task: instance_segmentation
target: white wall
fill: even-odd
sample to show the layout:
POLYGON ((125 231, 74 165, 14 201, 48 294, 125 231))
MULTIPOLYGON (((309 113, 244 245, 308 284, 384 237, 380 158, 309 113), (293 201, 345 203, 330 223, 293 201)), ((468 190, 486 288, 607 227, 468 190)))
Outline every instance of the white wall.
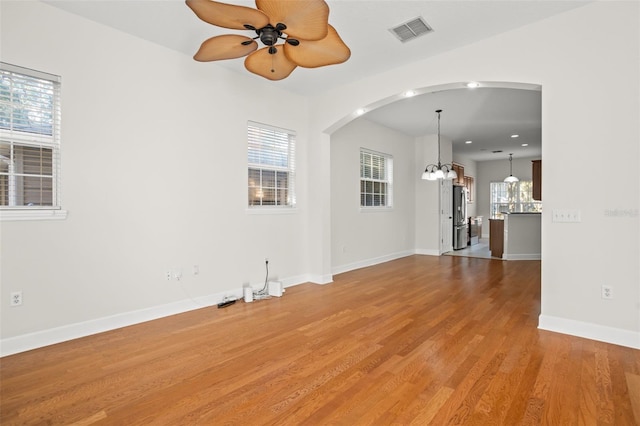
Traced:
POLYGON ((345 126, 331 136, 331 217, 332 265, 333 273, 352 269, 411 254, 414 248, 414 212, 416 179, 414 153, 414 138, 364 119, 357 119, 345 126), (393 208, 360 208, 360 183, 359 156, 360 148, 368 149, 393 156, 393 208))
MULTIPOLYGON (((640 151, 639 65, 640 41, 639 5, 635 2, 595 2, 588 5, 426 60, 392 70, 327 92, 313 99, 310 105, 313 144, 322 144, 327 138, 314 130, 332 131, 355 117, 353 112, 362 107, 370 108, 380 105, 382 100, 397 99, 405 90, 428 88, 464 81, 540 83, 542 89, 543 199, 545 212, 566 208, 581 210, 582 222, 577 224, 553 223, 550 215, 542 214, 542 302, 541 327, 554 330, 640 347, 640 270, 638 265, 640 233, 638 214, 640 187, 640 151), (619 173, 614 182, 593 171, 598 163, 619 173), (602 284, 613 285, 616 296, 612 301, 600 297, 602 284)), ((314 248, 318 253, 328 249, 319 240, 314 248)), ((317 274, 328 273, 316 268, 324 266, 315 262, 311 266, 317 274)), ((324 184, 322 178, 313 181, 319 192, 324 184)), ((330 229, 330 222, 317 222, 319 228, 330 229)))
POLYGON ((210 295, 210 304, 218 301, 226 293, 239 290, 244 282, 260 283, 264 278, 264 258, 269 256, 272 275, 290 284, 308 279, 307 242, 307 100, 276 88, 269 82, 262 83, 211 64, 198 63, 183 55, 37 2, 1 2, 1 61, 61 75, 63 114, 62 141, 62 175, 63 207, 69 211, 66 221, 2 222, 1 315, 3 343, 10 338, 117 316, 113 321, 101 321, 100 328, 123 321, 122 315, 148 310, 136 318, 198 306, 188 299, 210 295), (290 215, 247 215, 246 125, 248 119, 297 131, 298 209, 290 215), (7 308, 10 291, 23 291, 24 303, 20 308, 7 308), (183 281, 165 281, 166 268, 184 267, 183 281), (264 108, 261 99, 278 99, 277 108, 264 108), (200 276, 191 275, 192 265, 200 265, 200 276), (168 309, 152 310, 169 304, 168 309))
MULTIPOLYGON (((438 138, 436 133, 415 138, 415 178, 417 179, 415 195, 415 246, 417 254, 439 255, 441 251, 441 246, 440 242, 442 237, 441 226, 441 210, 440 187, 442 181, 432 181, 422 180, 421 176, 427 165, 437 162, 438 156, 438 138)), ((442 163, 450 163, 452 156, 452 141, 445 137, 441 137, 440 147, 442 163)))
MULTIPOLYGON (((355 109, 398 97, 409 88, 431 88, 464 81, 519 82, 542 85, 544 211, 563 208, 581 209, 582 223, 573 224, 553 223, 547 213, 542 217, 542 328, 640 347, 640 230, 638 219, 640 184, 640 91, 638 3, 632 2, 597 2, 429 59, 366 78, 307 100, 275 89, 272 84, 257 82, 117 32, 39 3, 2 1, 1 6, 1 60, 63 76, 63 173, 64 207, 70 211, 67 221, 2 223, 1 312, 3 349, 8 338, 183 301, 188 297, 221 293, 262 277, 264 256, 269 255, 274 273, 293 282, 308 278, 329 283, 332 274, 330 133, 355 118, 355 109), (254 120, 298 131, 299 209, 295 214, 275 216, 247 215, 244 208, 246 196, 245 121, 254 120), (201 276, 187 276, 181 284, 163 281, 165 267, 200 264, 201 276), (7 295, 16 289, 24 292, 24 306, 5 310, 7 295), (593 164, 605 164, 618 171, 615 183, 593 172, 593 164), (599 296, 601 284, 613 285, 614 300, 604 300, 599 296), (264 108, 255 99, 280 99, 279 108, 264 108)), ((437 203, 437 188, 420 180, 415 189, 428 202, 437 203)), ((439 215, 424 215, 432 230, 438 228, 439 215)), ((424 144, 416 143, 416 158, 428 157, 424 144)), ((417 179, 424 164, 414 170, 417 179)))

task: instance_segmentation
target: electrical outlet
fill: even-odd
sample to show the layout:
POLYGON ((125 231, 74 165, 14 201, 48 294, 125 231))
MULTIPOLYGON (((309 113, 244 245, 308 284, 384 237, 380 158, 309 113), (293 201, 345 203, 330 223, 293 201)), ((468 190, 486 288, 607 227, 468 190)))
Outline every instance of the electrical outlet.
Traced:
POLYGON ((601 289, 602 293, 602 298, 605 299, 613 299, 613 290, 612 286, 604 285, 603 284, 601 289))
POLYGON ((11 293, 10 306, 18 306, 22 305, 23 301, 22 292, 20 291, 16 291, 18 292, 13 292, 11 293))
POLYGON ((165 273, 165 278, 168 282, 169 281, 172 279, 172 271, 171 269, 167 269, 165 273))
POLYGON ((200 273, 199 265, 193 265, 192 270, 193 275, 199 275, 200 273))

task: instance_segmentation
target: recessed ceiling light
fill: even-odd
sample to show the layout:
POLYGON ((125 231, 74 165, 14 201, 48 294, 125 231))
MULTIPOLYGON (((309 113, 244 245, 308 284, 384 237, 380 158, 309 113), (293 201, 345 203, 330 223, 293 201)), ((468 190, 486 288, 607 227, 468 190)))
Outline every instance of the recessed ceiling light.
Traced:
POLYGON ((528 143, 523 143, 521 146, 525 147, 528 146, 528 143))
POLYGON ((512 133, 511 138, 517 138, 520 136, 517 134, 513 134, 512 133))
POLYGON ((465 144, 470 144, 473 142, 471 140, 467 140, 466 142, 465 140, 465 144))
POLYGON ((477 82, 468 82, 466 85, 466 87, 471 88, 476 88, 480 86, 481 85, 477 82))
POLYGON ((416 92, 413 90, 409 90, 404 93, 405 98, 406 97, 412 97, 416 95, 416 92))
POLYGON ((361 108, 355 111, 356 115, 360 115, 358 116, 365 114, 366 110, 363 108, 361 108))

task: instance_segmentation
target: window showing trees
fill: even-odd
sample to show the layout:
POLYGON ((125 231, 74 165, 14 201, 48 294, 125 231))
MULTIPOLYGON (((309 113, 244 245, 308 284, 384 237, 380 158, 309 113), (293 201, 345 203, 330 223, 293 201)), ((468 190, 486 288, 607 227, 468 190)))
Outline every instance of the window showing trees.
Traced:
POLYGON ((60 81, 59 77, 27 69, 0 62, 0 209, 20 209, 59 208, 59 162, 60 140, 59 136, 60 118, 60 81))
POLYGON ((507 213, 542 212, 542 202, 534 200, 532 192, 533 186, 533 181, 522 181, 512 183, 498 182, 492 182, 490 185, 490 214, 492 219, 499 219, 503 218, 503 213, 507 213))
POLYGON ((360 203, 361 207, 390 207, 393 205, 392 201, 393 158, 388 155, 362 149, 360 151, 360 203))

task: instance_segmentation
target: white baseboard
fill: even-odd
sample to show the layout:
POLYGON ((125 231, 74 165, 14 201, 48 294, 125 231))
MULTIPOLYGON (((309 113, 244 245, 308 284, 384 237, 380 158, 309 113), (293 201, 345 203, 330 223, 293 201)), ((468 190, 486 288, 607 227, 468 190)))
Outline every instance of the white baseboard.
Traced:
POLYGON ((305 282, 309 282, 322 285, 332 283, 333 281, 333 274, 321 275, 310 274, 307 278, 305 282))
POLYGON ((353 263, 332 268, 332 273, 334 275, 354 270, 383 263, 404 257, 410 256, 416 253, 412 250, 410 251, 406 251, 394 253, 378 257, 355 262, 353 263))
POLYGON ((541 260, 541 255, 540 253, 534 254, 505 254, 507 253, 503 254, 503 260, 541 260))
POLYGON ((414 252, 414 254, 420 255, 437 256, 441 256, 441 254, 439 250, 425 249, 416 249, 414 252))
POLYGON ((544 315, 540 315, 538 328, 541 329, 585 338, 637 349, 640 349, 640 331, 635 331, 615 328, 563 318, 544 315))
MULTIPOLYGON (((225 297, 234 297, 240 300, 243 296, 242 286, 237 288, 193 299, 189 299, 139 310, 122 313, 83 322, 71 324, 13 337, 0 340, 0 356, 6 356, 100 333, 153 320, 198 309, 215 305, 223 301, 225 297)), ((295 277, 282 280, 283 287, 290 287, 310 281, 305 277, 295 277)))

